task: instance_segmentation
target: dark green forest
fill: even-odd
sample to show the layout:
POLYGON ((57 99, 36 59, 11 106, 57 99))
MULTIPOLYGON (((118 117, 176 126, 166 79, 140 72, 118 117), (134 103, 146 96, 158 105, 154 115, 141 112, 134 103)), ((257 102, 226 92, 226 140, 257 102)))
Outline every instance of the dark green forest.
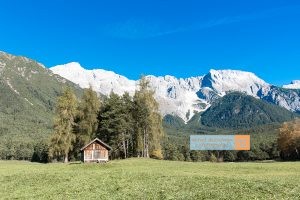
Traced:
POLYGON ((212 106, 208 110, 203 113, 201 118, 204 125, 212 127, 233 128, 247 128, 273 123, 281 123, 292 120, 297 115, 283 108, 255 98, 241 93, 233 92, 228 94, 222 98, 216 100, 212 106))

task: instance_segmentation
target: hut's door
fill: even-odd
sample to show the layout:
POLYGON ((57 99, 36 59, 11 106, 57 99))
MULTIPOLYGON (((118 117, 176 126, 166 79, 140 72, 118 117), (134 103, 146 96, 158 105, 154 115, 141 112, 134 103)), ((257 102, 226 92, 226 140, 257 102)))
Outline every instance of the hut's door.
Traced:
POLYGON ((100 159, 100 151, 98 150, 94 150, 94 159, 96 160, 100 159))
POLYGON ((105 158, 104 154, 105 156, 104 152, 106 149, 99 144, 95 144, 94 157, 94 159, 103 159, 105 158))

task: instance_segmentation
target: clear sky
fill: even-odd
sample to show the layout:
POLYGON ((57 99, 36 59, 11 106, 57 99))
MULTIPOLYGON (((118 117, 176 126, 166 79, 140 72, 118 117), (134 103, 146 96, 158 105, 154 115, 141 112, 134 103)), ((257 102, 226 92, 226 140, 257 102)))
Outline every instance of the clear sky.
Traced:
POLYGON ((19 55, 23 55, 37 60, 49 67, 74 61, 78 62, 86 68, 101 68, 114 71, 131 79, 136 79, 142 74, 164 75, 168 74, 178 77, 186 77, 206 74, 209 69, 239 69, 253 72, 268 82, 279 85, 287 83, 295 79, 300 79, 300 1, 276 0, 245 0, 233 1, 197 0, 193 1, 185 0, 138 0, 134 1, 128 0, 81 0, 0 0, 0 50, 19 55))

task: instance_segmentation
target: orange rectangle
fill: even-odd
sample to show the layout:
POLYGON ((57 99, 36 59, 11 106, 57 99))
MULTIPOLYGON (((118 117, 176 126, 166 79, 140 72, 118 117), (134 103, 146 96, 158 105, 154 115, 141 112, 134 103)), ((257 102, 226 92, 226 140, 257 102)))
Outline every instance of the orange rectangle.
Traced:
POLYGON ((250 135, 236 135, 234 136, 235 146, 235 150, 250 150, 250 135))

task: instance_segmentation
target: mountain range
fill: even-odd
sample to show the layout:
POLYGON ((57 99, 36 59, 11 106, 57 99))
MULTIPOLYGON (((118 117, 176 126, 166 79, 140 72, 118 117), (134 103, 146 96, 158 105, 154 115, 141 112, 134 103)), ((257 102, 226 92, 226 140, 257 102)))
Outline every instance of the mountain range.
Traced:
MULTIPOLYGON (((293 81, 291 84, 281 87, 270 84, 255 75, 254 73, 236 70, 212 70, 205 75, 186 78, 178 78, 169 75, 156 77, 151 75, 145 77, 149 80, 150 87, 155 91, 155 96, 160 106, 160 110, 163 116, 170 115, 177 116, 187 122, 193 117, 195 113, 203 112, 209 108, 214 101, 233 91, 237 91, 256 98, 282 107, 293 112, 300 113, 300 81, 293 81)), ((112 91, 118 94, 122 94, 127 91, 132 95, 138 85, 139 80, 130 80, 124 76, 108 71, 101 69, 88 70, 84 68, 77 62, 73 62, 67 64, 54 66, 50 68, 52 72, 76 84, 82 88, 86 88, 90 85, 98 92, 104 95, 108 95, 112 91)))

